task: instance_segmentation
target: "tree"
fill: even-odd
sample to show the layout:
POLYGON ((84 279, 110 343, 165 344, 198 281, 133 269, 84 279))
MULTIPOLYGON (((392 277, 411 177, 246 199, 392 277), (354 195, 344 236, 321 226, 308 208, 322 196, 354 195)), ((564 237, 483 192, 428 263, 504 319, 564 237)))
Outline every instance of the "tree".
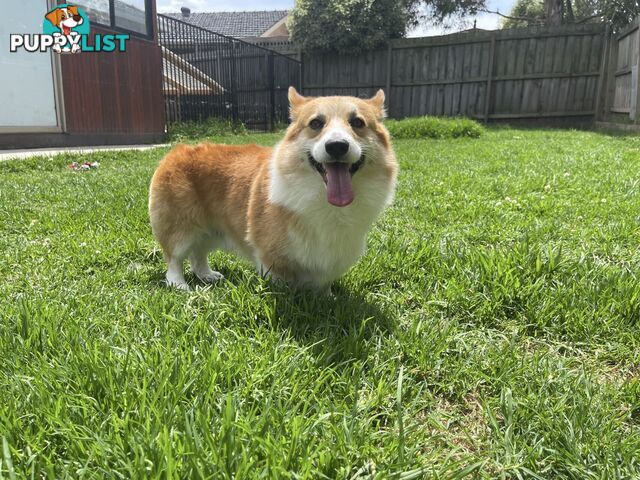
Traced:
POLYGON ((487 10, 487 0, 299 0, 293 10, 288 24, 292 39, 306 51, 332 51, 356 53, 382 46, 390 39, 404 37, 409 29, 424 21, 441 24, 452 18, 461 18, 486 12, 500 15, 506 19, 502 26, 509 28, 536 25, 557 25, 607 20, 618 30, 628 24, 640 13, 639 0, 518 0, 510 15, 487 10))
MULTIPOLYGON (((563 22, 564 11, 565 3, 563 0, 545 0, 545 10, 546 22, 548 26, 560 26, 563 22)), ((570 5, 572 0, 565 0, 570 5)))
POLYGON ((555 26, 564 24, 583 23, 593 21, 608 21, 616 29, 622 28, 630 23, 636 16, 640 15, 640 5, 634 0, 518 0, 516 4, 509 15, 504 15, 505 19, 502 26, 506 28, 511 28, 535 25, 548 25, 555 26))
POLYGON ((618 30, 625 26, 630 24, 636 17, 640 16, 640 3, 636 0, 608 0, 600 2, 604 5, 601 8, 605 18, 614 26, 614 29, 618 30))
POLYGON ((433 23, 439 24, 450 18, 470 16, 482 12, 486 10, 486 0, 416 0, 414 3, 423 8, 424 15, 417 20, 429 19, 433 23))
POLYGON ((291 33, 291 40, 307 51, 321 51, 358 52, 379 47, 389 39, 405 37, 408 26, 412 24, 418 14, 416 1, 378 0, 299 0, 291 15, 288 27, 291 33))
POLYGON ((508 17, 503 19, 502 24, 502 28, 517 28, 538 25, 543 25, 545 22, 546 15, 544 3, 542 0, 518 0, 512 10, 508 17))
POLYGON ((497 13, 506 18, 505 26, 509 27, 514 26, 539 25, 558 26, 563 24, 582 23, 593 21, 607 21, 613 26, 614 30, 618 30, 631 23, 636 17, 640 16, 640 2, 636 0, 518 0, 510 15, 503 15, 498 12, 488 11, 484 0, 423 0, 422 4, 426 5, 433 17, 440 21, 447 16, 456 16, 473 15, 479 12, 497 13))
POLYGON ((428 19, 438 24, 449 18, 477 14, 485 5, 485 0, 298 0, 291 14, 288 26, 292 41, 300 46, 306 51, 322 51, 357 52, 378 47, 384 44, 390 39, 404 37, 409 29, 428 19))

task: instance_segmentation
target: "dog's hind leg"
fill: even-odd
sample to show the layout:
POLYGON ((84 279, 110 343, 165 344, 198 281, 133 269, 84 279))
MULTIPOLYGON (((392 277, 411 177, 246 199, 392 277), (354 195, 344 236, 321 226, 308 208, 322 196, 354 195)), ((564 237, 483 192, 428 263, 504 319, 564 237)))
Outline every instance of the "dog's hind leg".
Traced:
POLYGON ((216 283, 224 279, 224 276, 219 272, 212 270, 208 262, 208 253, 213 250, 218 246, 214 238, 210 236, 207 236, 195 244, 192 248, 189 257, 192 272, 204 283, 216 283))

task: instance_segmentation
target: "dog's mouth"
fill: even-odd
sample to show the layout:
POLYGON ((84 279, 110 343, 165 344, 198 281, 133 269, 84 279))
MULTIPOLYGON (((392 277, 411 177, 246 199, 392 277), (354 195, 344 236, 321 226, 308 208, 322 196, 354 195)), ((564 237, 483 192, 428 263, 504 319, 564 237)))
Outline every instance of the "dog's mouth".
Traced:
POLYGON ((333 162, 323 163, 319 162, 309 153, 308 158, 311 165, 320 173, 327 188, 327 199, 330 204, 339 207, 344 207, 352 203, 354 199, 354 194, 352 186, 352 176, 361 169, 365 161, 364 154, 358 162, 351 164, 340 162, 333 162))

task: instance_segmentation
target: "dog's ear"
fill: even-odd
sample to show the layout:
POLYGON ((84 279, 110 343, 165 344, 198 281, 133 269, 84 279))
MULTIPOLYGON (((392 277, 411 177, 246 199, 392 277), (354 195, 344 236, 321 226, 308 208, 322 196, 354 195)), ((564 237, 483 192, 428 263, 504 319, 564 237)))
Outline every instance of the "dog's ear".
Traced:
POLYGON ((67 6, 68 10, 72 13, 73 16, 79 15, 78 6, 67 6))
POLYGON ((61 13, 60 9, 55 9, 44 16, 48 20, 56 27, 58 27, 60 23, 61 19, 62 11, 61 13))
POLYGON ((385 101, 386 97, 384 91, 381 89, 377 91, 375 96, 368 100, 368 103, 373 106, 376 110, 379 119, 384 119, 387 115, 385 107, 385 101))
POLYGON ((300 107, 309 101, 309 99, 303 96, 298 93, 295 87, 291 86, 288 92, 288 98, 290 105, 290 112, 291 120, 294 121, 296 117, 300 107))

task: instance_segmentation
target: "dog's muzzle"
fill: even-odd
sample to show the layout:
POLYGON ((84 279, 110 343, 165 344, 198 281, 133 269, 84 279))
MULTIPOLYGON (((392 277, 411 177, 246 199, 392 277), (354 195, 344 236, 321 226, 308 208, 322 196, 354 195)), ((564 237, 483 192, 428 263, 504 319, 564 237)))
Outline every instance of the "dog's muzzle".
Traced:
MULTIPOLYGON (((309 152, 308 159, 312 167, 320 173, 326 183, 327 179, 326 178, 326 169, 322 163, 315 160, 315 159, 309 152)), ((365 162, 365 158, 364 153, 358 162, 351 164, 349 171, 352 177, 356 173, 361 169, 365 162)))

